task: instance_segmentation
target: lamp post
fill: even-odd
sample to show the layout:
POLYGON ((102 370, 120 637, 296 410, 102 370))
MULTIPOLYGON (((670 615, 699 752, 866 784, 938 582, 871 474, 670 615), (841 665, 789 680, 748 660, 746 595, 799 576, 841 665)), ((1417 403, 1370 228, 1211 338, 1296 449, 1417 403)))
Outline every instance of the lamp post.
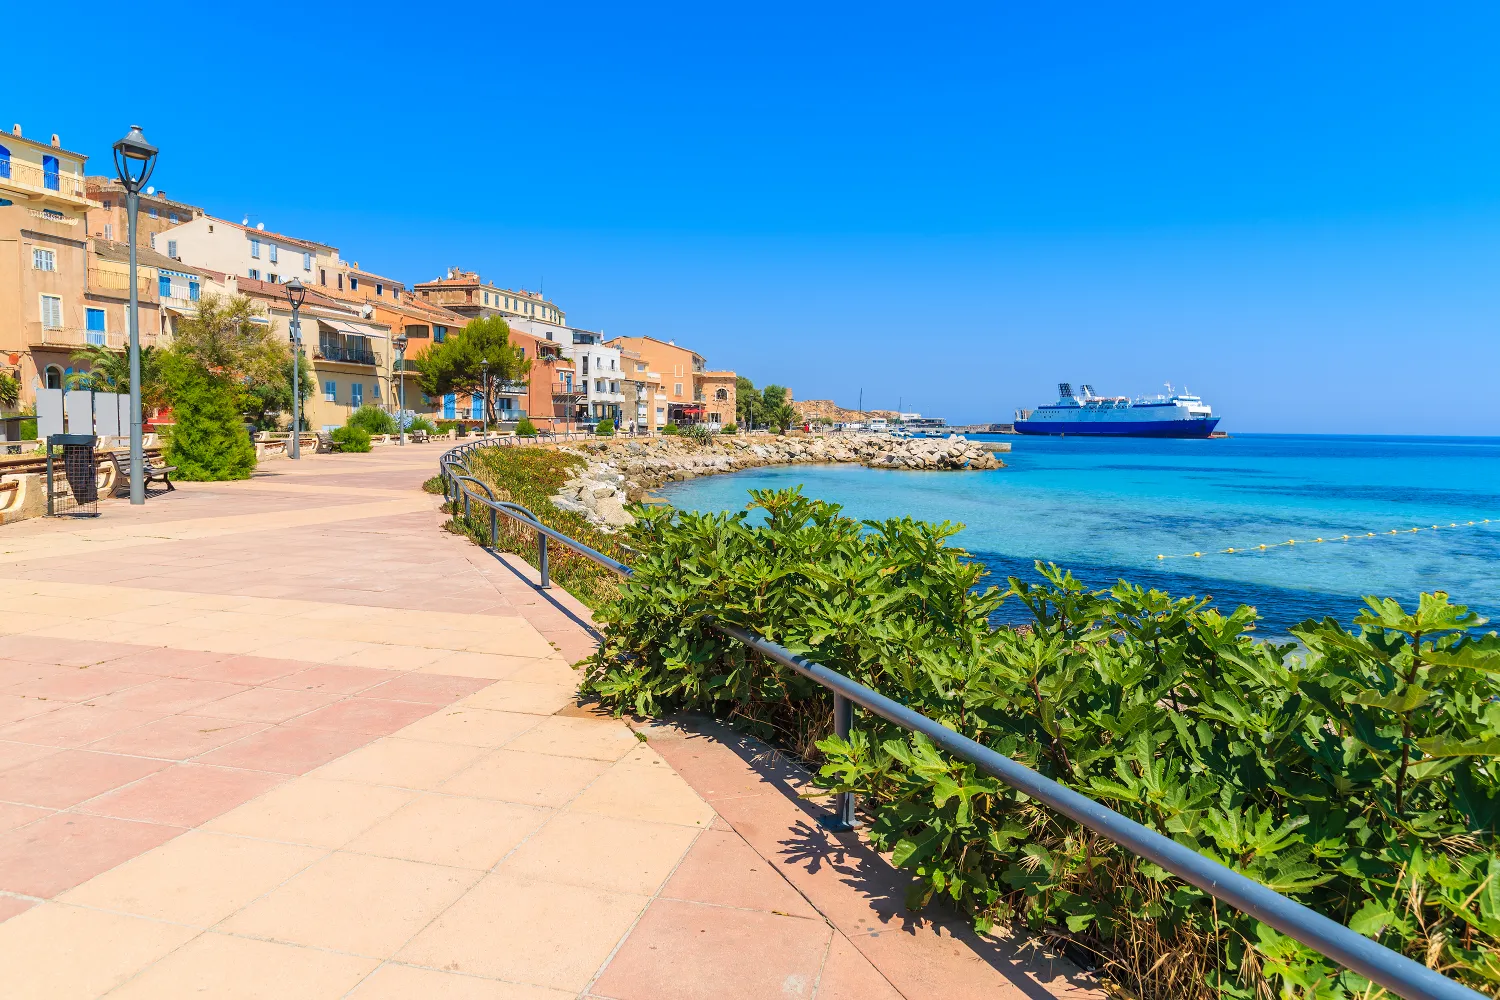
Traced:
POLYGON ((488 370, 489 364, 487 357, 481 359, 481 369, 482 373, 481 384, 481 397, 483 420, 483 432, 487 435, 489 422, 488 415, 489 400, 488 379, 488 370))
POLYGON ((301 349, 300 324, 300 309, 305 299, 306 289, 298 278, 294 277, 285 285, 292 312, 289 333, 293 356, 293 371, 292 375, 293 407, 292 432, 290 454, 291 459, 300 459, 300 361, 301 349))
POLYGON ((393 346, 397 354, 396 368, 397 386, 399 445, 406 445, 406 418, 404 408, 404 352, 408 343, 408 337, 402 331, 393 340, 393 346))
POLYGON ((144 188, 154 168, 158 150, 147 142, 138 125, 132 125, 127 135, 113 145, 114 158, 118 177, 126 193, 129 257, 128 353, 130 380, 130 501, 133 506, 145 504, 145 494, 138 310, 137 237, 136 233, 140 191, 144 188))

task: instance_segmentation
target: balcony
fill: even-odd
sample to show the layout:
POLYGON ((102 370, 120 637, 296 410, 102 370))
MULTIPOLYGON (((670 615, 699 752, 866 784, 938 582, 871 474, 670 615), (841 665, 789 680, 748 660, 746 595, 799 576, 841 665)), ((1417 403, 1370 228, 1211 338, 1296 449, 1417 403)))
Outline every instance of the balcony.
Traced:
POLYGON ((12 158, 7 165, 0 165, 0 189, 18 192, 32 200, 55 200, 76 207, 87 208, 88 199, 83 175, 46 171, 39 165, 12 158))
POLYGON ((581 399, 587 396, 587 388, 582 384, 570 382, 553 382, 551 389, 551 393, 554 398, 567 399, 581 399))
POLYGON ((330 362, 378 367, 382 364, 382 356, 365 345, 325 343, 319 344, 314 353, 314 359, 330 362))
MULTIPOLYGON (((123 298, 128 297, 129 281, 129 271, 127 266, 120 269, 89 267, 87 277, 87 291, 112 297, 123 298)), ((158 283, 148 269, 137 267, 138 277, 137 285, 139 301, 143 303, 156 303, 159 299, 159 290, 158 283)))
POLYGON ((525 396, 528 392, 528 384, 525 382, 517 382, 507 381, 498 383, 498 387, 495 391, 497 395, 525 396))

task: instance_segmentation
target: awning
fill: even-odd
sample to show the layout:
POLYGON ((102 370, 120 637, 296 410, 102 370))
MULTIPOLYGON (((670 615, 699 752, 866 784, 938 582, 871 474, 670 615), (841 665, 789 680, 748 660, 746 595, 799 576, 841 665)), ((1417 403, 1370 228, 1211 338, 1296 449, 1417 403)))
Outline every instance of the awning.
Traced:
POLYGON ((369 338, 386 339, 388 335, 386 330, 362 324, 339 320, 334 320, 318 317, 318 322, 322 325, 342 333, 349 335, 369 338))

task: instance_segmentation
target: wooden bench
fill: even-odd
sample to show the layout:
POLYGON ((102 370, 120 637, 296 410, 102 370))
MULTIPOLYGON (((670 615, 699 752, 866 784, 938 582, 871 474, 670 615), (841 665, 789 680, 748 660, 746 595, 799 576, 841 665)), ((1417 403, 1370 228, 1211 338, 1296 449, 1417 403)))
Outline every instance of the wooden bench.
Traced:
POLYGON ((421 429, 410 431, 410 439, 415 443, 428 443, 428 431, 421 429))
MULTIPOLYGON (((129 494, 129 467, 128 454, 122 462, 120 453, 113 451, 103 452, 114 466, 116 476, 113 496, 129 494)), ((143 460, 143 470, 144 486, 148 491, 153 481, 159 481, 165 484, 168 491, 174 491, 175 487, 170 480, 170 473, 177 471, 177 466, 153 465, 147 460, 143 460)))

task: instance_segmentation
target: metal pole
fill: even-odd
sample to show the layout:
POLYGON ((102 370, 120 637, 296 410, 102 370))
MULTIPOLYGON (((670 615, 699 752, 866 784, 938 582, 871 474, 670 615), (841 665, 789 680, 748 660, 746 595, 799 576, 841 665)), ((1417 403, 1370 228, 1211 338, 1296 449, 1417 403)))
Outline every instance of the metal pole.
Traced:
POLYGON ((139 202, 138 192, 126 190, 129 255, 129 284, 128 347, 130 382, 129 400, 130 414, 130 504, 143 506, 145 498, 139 331, 138 324, 137 221, 139 202))
MULTIPOLYGON (((836 794, 833 813, 819 818, 820 825, 825 829, 837 832, 852 831, 857 825, 855 810, 855 797, 853 792, 846 791, 836 794)), ((833 709, 835 734, 841 739, 848 741, 852 727, 853 702, 835 690, 833 698, 833 709)))
POLYGON ((293 301, 291 327, 293 346, 293 422, 290 456, 293 460, 300 459, 300 357, 301 348, 299 306, 293 301))
POLYGON ((404 350, 398 352, 397 369, 398 385, 397 383, 399 444, 403 447, 407 442, 404 403, 404 350))
POLYGON ((538 530, 540 589, 550 589, 549 557, 548 548, 548 537, 538 530))
POLYGON ((498 548, 498 512, 492 507, 490 510, 490 531, 491 543, 490 547, 494 549, 498 548))

